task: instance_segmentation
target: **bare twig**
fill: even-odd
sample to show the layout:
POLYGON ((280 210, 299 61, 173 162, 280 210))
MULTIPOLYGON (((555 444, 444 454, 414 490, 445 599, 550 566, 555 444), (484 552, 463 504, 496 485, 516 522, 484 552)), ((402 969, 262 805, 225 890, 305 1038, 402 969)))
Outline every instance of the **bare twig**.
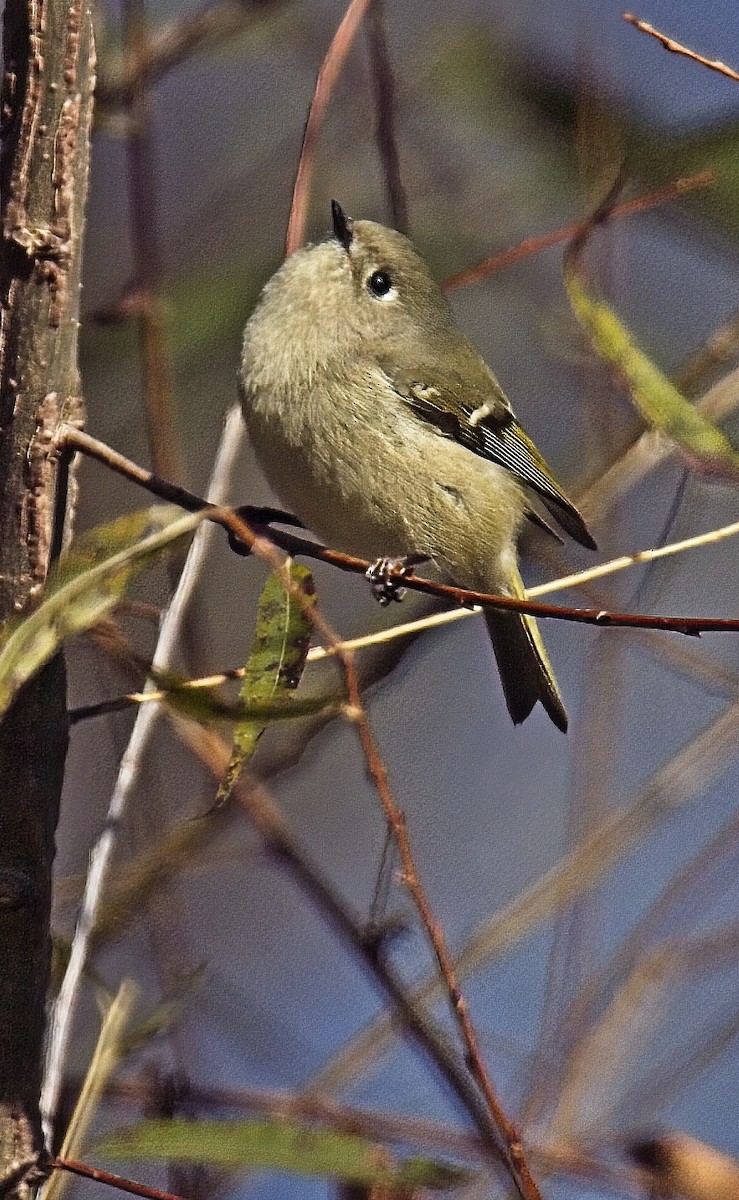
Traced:
POLYGON ((54 1159, 51 1165, 53 1169, 64 1171, 98 1182, 110 1187, 152 1200, 185 1200, 181 1196, 154 1188, 149 1186, 78 1161, 59 1156, 54 1159))
MULTIPOLYGON (((445 280, 443 285, 444 291, 452 291, 478 282, 491 274, 555 245, 570 241, 588 229, 589 223, 585 221, 572 223, 542 236, 527 239, 521 243, 486 260, 463 270, 445 280)), ((609 211, 607 220, 639 213, 672 201, 693 190, 709 186, 715 182, 715 172, 707 170, 696 174, 679 179, 664 187, 631 200, 616 205, 609 211)))
POLYGON ((284 5, 285 0, 216 0, 197 11, 176 17, 153 32, 148 40, 146 50, 137 63, 125 62, 120 70, 103 72, 96 91, 97 99, 104 103, 127 103, 136 88, 150 86, 199 51, 218 45, 239 33, 253 22, 263 17, 265 11, 276 10, 284 5))
POLYGON ((733 69, 720 61, 710 59, 699 54, 657 30, 654 26, 636 17, 630 13, 622 13, 623 19, 639 30, 657 39, 667 51, 680 55, 735 81, 739 81, 739 74, 733 69))
MULTIPOLYGON (((484 1097, 486 1104, 505 1140, 504 1160, 520 1195, 528 1200, 536 1200, 540 1194, 529 1168, 519 1133, 504 1112, 481 1054, 476 1034, 452 956, 420 882, 408 836, 405 815, 396 804, 390 788, 386 768, 381 758, 363 710, 358 707, 356 719, 364 754, 382 804, 383 810, 397 846, 402 866, 402 882, 411 895, 434 951, 441 975, 447 988, 449 1001, 465 1048, 468 1066, 484 1097)), ((359 707, 360 700, 356 676, 347 676, 349 700, 359 707)))
POLYGON ((128 72, 134 82, 128 104, 129 115, 127 145, 130 220, 134 255, 137 297, 136 311, 142 352, 144 409, 152 464, 156 473, 174 482, 182 482, 185 477, 184 461, 180 449, 174 395, 172 362, 167 339, 161 291, 161 274, 157 218, 157 195, 151 117, 151 98, 142 65, 146 61, 149 44, 145 0, 123 0, 123 36, 128 72))
MULTIPOLYGON (((64 426, 60 438, 66 445, 95 459, 161 498, 178 504, 190 512, 210 507, 209 519, 221 525, 249 548, 264 557, 276 546, 293 556, 301 555, 336 566, 351 573, 366 574, 371 565, 367 560, 322 547, 312 541, 284 531, 270 530, 270 539, 254 535, 235 510, 207 505, 205 501, 184 489, 159 479, 151 472, 140 467, 103 443, 72 427, 64 426)), ((524 613, 545 619, 555 619, 601 627, 636 628, 675 632, 694 637, 707 632, 739 632, 739 618, 683 617, 629 613, 593 608, 577 608, 478 592, 404 574, 398 579, 405 587, 467 607, 477 606, 524 613)), ((331 639, 336 646, 340 646, 338 639, 331 639)))
MULTIPOLYGON (((158 713, 155 706, 149 706, 138 714, 131 739, 123 759, 109 809, 107 822, 93 850, 82 907, 75 932, 67 970, 54 1006, 49 1028, 44 1085, 42 1095, 42 1110, 49 1125, 53 1120, 61 1090, 64 1065, 83 972, 87 959, 103 890, 114 854, 122 816, 135 783, 141 754, 152 734, 158 713)), ((196 536, 176 593, 165 616, 155 655, 155 665, 164 670, 172 669, 182 611, 187 606, 209 538, 202 528, 196 536)), ((235 407, 227 421, 226 430, 212 476, 212 487, 217 499, 223 498, 231 467, 241 448, 242 423, 235 407)))
MULTIPOLYGON (((351 654, 341 648, 339 639, 314 605, 308 604, 302 591, 285 579, 285 587, 327 642, 335 647, 344 672, 351 715, 357 726, 367 764, 379 794, 386 817, 397 841, 406 876, 406 881, 436 955, 465 1044, 468 1062, 477 1085, 481 1088, 492 1123, 486 1117, 482 1130, 496 1147, 523 1200, 538 1200, 539 1194, 530 1172, 520 1140, 498 1101, 478 1048, 476 1036, 452 966, 452 960, 422 887, 414 863, 404 819, 391 794, 385 769, 373 738, 362 704, 358 678, 351 654)), ((282 559, 274 543, 254 533, 234 510, 208 505, 183 489, 166 484, 170 497, 174 491, 186 500, 185 508, 209 507, 211 517, 276 568, 282 567, 282 559)), ((161 481, 86 435, 70 429, 68 443, 155 492, 161 481)), ((89 942, 91 924, 84 934, 84 948, 89 942)), ((128 746, 132 764, 139 757, 128 746)), ((99 896, 99 878, 94 895, 99 896)), ((221 773, 225 772, 228 757, 221 773)))
POLYGON ((375 135, 386 186, 388 206, 393 227, 404 233, 408 233, 408 209, 406 193, 401 180, 399 158, 395 129, 396 113, 396 84, 386 38, 382 0, 376 0, 369 10, 368 29, 375 107, 375 135))
MULTIPOLYGON (((479 926, 456 958, 456 970, 464 978, 479 970, 593 887, 659 823, 694 798, 697 778, 706 790, 725 769, 739 737, 739 702, 733 703, 720 717, 683 747, 639 788, 624 806, 611 813, 567 854, 511 901, 479 926)), ((311 1088, 325 1092, 345 1088, 392 1044, 394 1036, 391 1019, 383 1013, 312 1079, 311 1088)), ((438 978, 430 976, 412 993, 416 1002, 428 1004, 439 1000, 441 994, 438 978)))
POLYGON ((319 71, 305 126, 294 186, 286 239, 286 255, 291 254, 302 245, 305 235, 315 145, 325 112, 348 53, 352 45, 366 11, 372 0, 351 0, 344 16, 332 40, 319 71))
MULTIPOLYGON (((299 885, 330 920, 354 951, 358 952, 393 1004, 395 1016, 431 1058, 474 1122, 489 1152, 506 1166, 517 1184, 520 1170, 511 1160, 506 1146, 502 1145, 497 1122, 469 1075, 460 1065, 454 1048, 443 1029, 419 1006, 407 1004, 407 989, 382 952, 382 947, 376 938, 368 938, 366 930, 294 840, 282 816, 264 787, 246 771, 233 793, 277 860, 286 867, 299 885)), ((223 740, 210 730, 196 726, 171 711, 169 718, 186 744, 211 771, 216 780, 222 777, 228 763, 229 751, 223 740)), ((539 1192, 523 1184, 519 1186, 520 1195, 533 1198, 539 1192)), ((373 767, 382 774, 384 768, 376 763, 374 747, 369 747, 373 767)))

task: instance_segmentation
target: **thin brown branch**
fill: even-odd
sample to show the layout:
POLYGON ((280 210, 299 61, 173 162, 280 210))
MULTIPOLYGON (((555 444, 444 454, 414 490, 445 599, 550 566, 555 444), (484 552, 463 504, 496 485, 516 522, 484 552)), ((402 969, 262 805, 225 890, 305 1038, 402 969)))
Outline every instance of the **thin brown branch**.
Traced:
POLYGON ((104 62, 96 92, 97 100, 104 103, 127 103, 136 88, 150 86, 198 52, 219 45, 241 32, 252 23, 262 18, 265 12, 283 7, 286 0, 217 0, 197 11, 176 17, 152 32, 144 54, 135 65, 129 61, 116 70, 107 70, 104 62))
POLYGON ((356 675, 353 670, 346 672, 350 702, 357 707, 356 721, 366 761, 399 852, 402 868, 402 882, 411 895, 435 954, 441 975, 445 982, 451 1007, 465 1049, 468 1066, 505 1141, 505 1161, 519 1194, 527 1200, 537 1200, 540 1194, 529 1168, 519 1134, 504 1112, 484 1062, 454 962, 440 926, 435 918, 418 875, 408 835, 405 815, 396 804, 390 788, 387 772, 362 708, 356 675))
POLYGON ((330 98, 366 11, 372 0, 351 0, 344 16, 332 40, 319 71, 305 126, 294 186, 286 239, 286 256, 290 255, 304 243, 314 156, 317 139, 330 98))
MULTIPOLYGON (((179 505, 189 512, 209 508, 208 518, 221 525, 246 547, 265 557, 277 547, 294 556, 301 555, 330 564, 351 573, 366 574, 371 565, 368 561, 323 547, 305 538, 284 531, 270 530, 270 538, 255 535, 238 515, 237 511, 219 506, 208 506, 204 500, 185 489, 162 480, 101 442, 71 426, 64 426, 57 443, 88 455, 162 499, 179 505)), ((398 578, 402 586, 467 607, 477 606, 524 613, 543 619, 554 619, 606 628, 635 628, 673 632, 695 637, 708 632, 739 633, 739 618, 685 617, 630 613, 594 608, 578 608, 477 592, 405 574, 398 578)), ((328 638, 329 644, 339 644, 336 638, 328 638)))
POLYGON ((62 1170, 125 1192, 152 1200, 184 1200, 181 1196, 146 1185, 76 1160, 60 1157, 56 1157, 51 1164, 53 1169, 62 1170))
POLYGON ((680 55, 735 81, 739 81, 739 73, 719 60, 713 60, 701 55, 662 33, 653 26, 630 13, 622 13, 623 19, 640 31, 653 37, 661 43, 666 51, 680 55))
MULTIPOLYGON (((354 952, 358 954, 392 1003, 395 1018, 422 1048, 439 1070, 474 1123, 488 1151, 495 1161, 501 1161, 500 1138, 476 1085, 460 1064, 455 1050, 446 1033, 421 1007, 408 1002, 406 986, 383 954, 381 944, 376 937, 368 938, 366 929, 296 842, 279 810, 263 785, 245 771, 234 791, 234 795, 276 861, 290 873, 298 885, 338 931, 354 952)), ((167 715, 183 741, 218 781, 223 777, 229 760, 229 750, 221 738, 211 730, 199 727, 171 710, 167 715)))
POLYGON ((145 0, 123 0, 123 31, 125 55, 129 73, 134 82, 127 108, 129 116, 127 146, 130 222, 131 226, 137 298, 136 310, 142 354, 144 407, 151 460, 156 473, 173 481, 183 481, 185 477, 184 461, 180 450, 174 393, 173 370, 165 325, 161 285, 161 270, 157 221, 158 207, 151 118, 151 97, 142 67, 149 51, 145 0))
MULTIPOLYGON (((695 800, 699 782, 702 795, 726 772, 739 743, 739 702, 734 703, 706 728, 681 747, 671 759, 651 775, 622 806, 612 812, 576 846, 500 910, 484 920, 457 954, 456 967, 462 978, 484 969, 489 969, 492 962, 598 883, 660 824, 695 800)), ((343 1048, 311 1080, 312 1089, 339 1091, 347 1088, 393 1044, 394 1033, 389 1015, 381 1014, 343 1048)), ((417 1001, 432 1005, 443 998, 437 975, 426 977, 412 993, 417 1001)), ((656 1104, 658 1088, 649 1103, 656 1104)))
POLYGON ((683 365, 675 375, 673 381, 678 390, 688 395, 693 394, 701 382, 735 357, 739 349, 739 316, 735 313, 731 318, 713 331, 683 365))
MULTIPOLYGON (((344 671, 351 716, 356 724, 367 764, 379 795, 385 816, 396 840, 403 865, 405 881, 434 950, 463 1039, 468 1066, 484 1098, 485 1119, 480 1127, 481 1113, 477 1105, 477 1121, 482 1134, 497 1151, 523 1200, 541 1200, 519 1138, 498 1100, 478 1047, 476 1034, 440 927, 434 916, 416 870, 404 818, 391 793, 386 772, 362 705, 359 683, 352 656, 314 605, 308 604, 301 589, 285 580, 286 588, 330 646, 334 648, 344 671)), ((186 500, 188 510, 208 508, 210 518, 220 524, 278 570, 283 564, 274 542, 255 534, 235 511, 218 506, 209 506, 183 489, 167 484, 168 500, 176 493, 186 500)), ((253 784, 241 802, 248 804, 249 815, 274 849, 276 837, 280 857, 286 854, 285 828, 264 791, 253 784)), ((67 446, 90 453, 115 470, 150 488, 154 477, 88 436, 71 429, 67 446), (133 477, 128 468, 134 466, 133 477)), ((471 1113, 469 1090, 460 1082, 467 1079, 452 1060, 444 1069, 471 1113)), ((325 884, 313 872, 302 870, 301 879, 310 883, 311 891, 323 897, 324 908, 328 903, 325 884)), ((411 1029, 427 1048, 430 1044, 416 1013, 411 1029)), ((226 771, 229 756, 226 747, 217 740, 211 744, 222 749, 226 759, 217 773, 220 779, 226 771)), ((206 730, 200 730, 193 749, 206 745, 206 730)), ((294 847, 290 846, 290 861, 305 862, 294 847)), ((334 912, 335 917, 342 916, 344 927, 354 933, 353 926, 346 926, 346 913, 334 912)), ((379 965, 377 945, 371 950, 370 959, 379 965)), ((171 715, 178 728, 183 723, 171 715)), ((388 977, 383 976, 384 985, 389 988, 388 977)), ((367 942, 363 932, 359 941, 367 942)))
MULTIPOLYGON (((580 221, 562 227, 547 234, 528 239, 509 249, 461 271, 443 282, 444 291, 452 291, 478 282, 491 274, 551 247, 580 236, 589 229, 590 221, 580 221)), ((708 186, 715 182, 715 172, 707 170, 678 180, 657 190, 614 206, 608 213, 607 220, 636 214, 672 201, 691 191, 708 186)))
POLYGON ((375 0, 369 11, 368 30, 375 108, 375 134, 380 160, 383 170, 389 210, 393 227, 404 233, 408 233, 408 209, 406 192, 402 184, 395 127, 396 123, 396 83, 387 43, 382 0, 375 0))

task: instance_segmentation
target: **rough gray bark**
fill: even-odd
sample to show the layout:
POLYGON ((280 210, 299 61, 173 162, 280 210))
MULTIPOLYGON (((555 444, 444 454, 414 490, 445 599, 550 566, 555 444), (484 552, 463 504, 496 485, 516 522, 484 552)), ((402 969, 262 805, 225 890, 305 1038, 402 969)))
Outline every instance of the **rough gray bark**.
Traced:
MULTIPOLYGON (((52 542, 57 461, 52 440, 60 421, 80 419, 81 407, 77 360, 81 236, 88 175, 93 76, 92 30, 87 0, 6 0, 4 12, 2 109, 0 287, 0 621, 31 606, 46 577, 52 542)), ((65 669, 60 656, 21 692, 0 730, 0 1180, 42 1147, 38 1106, 49 956, 49 923, 54 836, 67 744, 65 669)), ((18 1185, 16 1195, 28 1192, 25 1184, 18 1185)))

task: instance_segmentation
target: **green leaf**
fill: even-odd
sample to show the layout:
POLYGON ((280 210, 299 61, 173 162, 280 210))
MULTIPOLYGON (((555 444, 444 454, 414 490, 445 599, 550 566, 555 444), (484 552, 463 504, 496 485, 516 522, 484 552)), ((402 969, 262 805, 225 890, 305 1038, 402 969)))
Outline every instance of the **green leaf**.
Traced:
POLYGON ((19 688, 55 654, 65 639, 88 629, 114 608, 124 594, 131 580, 175 542, 192 533, 203 519, 202 513, 184 515, 175 506, 156 506, 96 528, 79 539, 50 572, 41 603, 29 616, 7 623, 0 635, 0 717, 7 710, 19 688))
POLYGON ((725 435, 696 409, 670 382, 639 347, 613 310, 606 304, 587 291, 573 255, 568 253, 565 257, 564 280, 573 310, 589 334, 596 351, 622 374, 626 381, 638 411, 646 422, 674 440, 690 462, 703 470, 735 479, 739 478, 739 454, 725 435))
MULTIPOLYGON (((258 741, 270 721, 269 708, 278 708, 283 714, 296 704, 292 694, 297 687, 304 668, 310 643, 311 623, 304 608, 288 589, 289 585, 298 588, 309 605, 315 605, 316 599, 313 578, 309 569, 288 560, 283 568, 270 576, 261 594, 258 608, 256 633, 239 695, 245 708, 266 706, 267 715, 242 718, 236 722, 233 748, 228 767, 215 801, 217 806, 226 803, 243 766, 253 755, 258 741)), ((326 702, 316 698, 319 709, 326 702)))
POLYGON ((309 1175, 327 1176, 362 1184, 423 1187, 440 1189, 458 1185, 469 1178, 469 1174, 449 1165, 416 1158, 395 1162, 387 1149, 360 1136, 317 1128, 285 1120, 238 1122, 168 1120, 149 1120, 105 1135, 95 1146, 96 1153, 111 1159, 163 1159, 206 1163, 221 1168, 271 1169, 309 1175))

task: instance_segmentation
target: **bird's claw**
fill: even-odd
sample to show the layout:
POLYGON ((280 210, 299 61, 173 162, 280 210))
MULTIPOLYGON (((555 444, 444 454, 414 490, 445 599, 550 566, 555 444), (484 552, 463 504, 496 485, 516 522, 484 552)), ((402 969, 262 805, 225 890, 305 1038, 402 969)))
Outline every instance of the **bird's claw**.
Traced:
POLYGON ((372 596, 384 607, 394 601, 400 602, 404 597, 406 590, 401 581, 411 572, 413 564, 406 558, 383 557, 376 560, 366 572, 366 577, 370 584, 372 596))

